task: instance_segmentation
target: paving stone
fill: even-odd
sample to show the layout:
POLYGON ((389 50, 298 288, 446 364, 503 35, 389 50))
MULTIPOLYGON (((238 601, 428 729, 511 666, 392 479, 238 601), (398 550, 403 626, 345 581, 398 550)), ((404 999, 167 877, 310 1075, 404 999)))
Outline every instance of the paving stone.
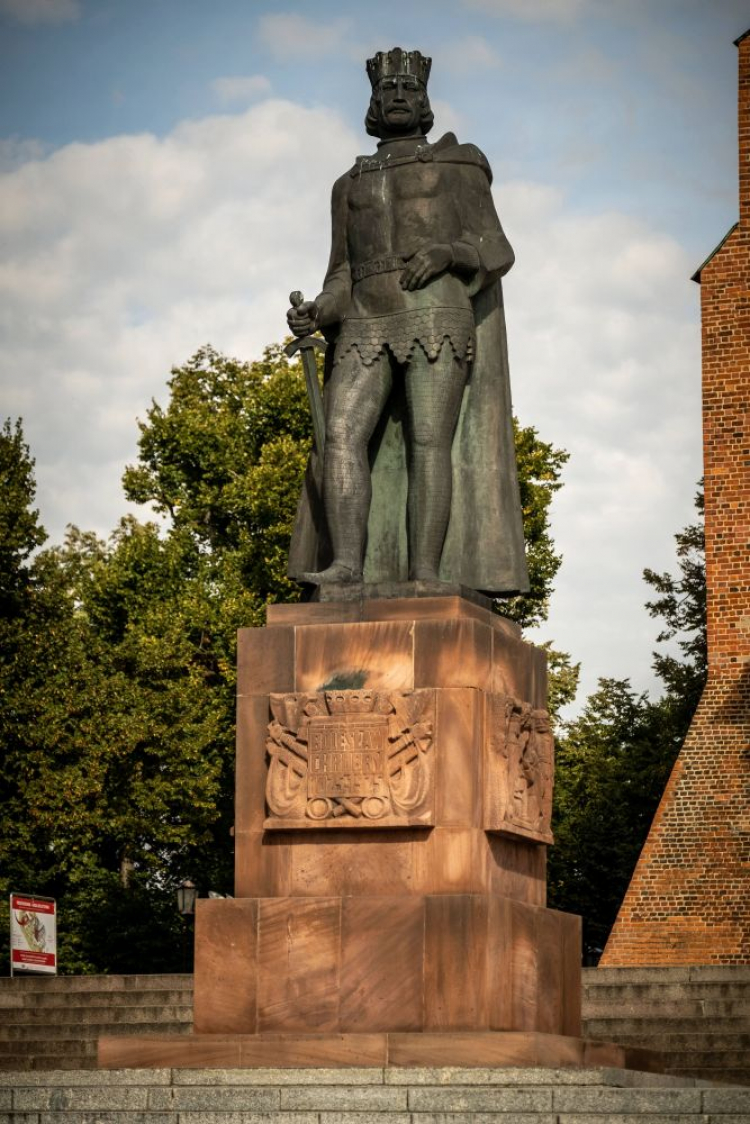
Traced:
POLYGON ((251 1069, 195 1070, 177 1069, 173 1070, 173 1085, 270 1085, 279 1086, 302 1085, 381 1085, 385 1082, 383 1068, 369 1068, 346 1068, 326 1069, 322 1068, 288 1069, 263 1068, 251 1069))
MULTIPOLYGON (((706 1124, 707 1118, 701 1113, 686 1115, 682 1113, 675 1115, 648 1112, 635 1114, 627 1113, 605 1113, 587 1113, 557 1114, 556 1119, 557 1124, 706 1124)), ((749 1124, 746 1120, 742 1124, 749 1124)))
POLYGON ((213 1086, 187 1086, 164 1088, 152 1088, 147 1091, 147 1108, 152 1111, 165 1111, 174 1110, 180 1112, 212 1111, 247 1112, 275 1112, 279 1107, 279 1088, 251 1088, 235 1086, 227 1087, 213 1086))
POLYGON ((39 1124, 178 1124, 178 1117, 176 1113, 166 1113, 154 1114, 147 1112, 131 1112, 125 1113, 114 1111, 76 1111, 74 1112, 53 1112, 40 1114, 39 1124))
POLYGON ((512 1086, 517 1085, 594 1084, 601 1082, 604 1071, 599 1069, 581 1069, 565 1068, 555 1069, 539 1067, 527 1068, 465 1068, 453 1067, 411 1068, 391 1067, 386 1069, 384 1079, 386 1084, 419 1086, 472 1085, 512 1086))
POLYGON ((131 1085, 139 1086, 152 1085, 170 1085, 173 1072, 169 1069, 125 1069, 104 1071, 94 1070, 77 1070, 7 1071, 2 1073, 0 1084, 4 1086, 19 1088, 26 1086, 98 1086, 104 1084, 108 1086, 131 1085))
MULTIPOLYGON (((274 1112, 269 1113, 255 1112, 179 1112, 178 1117, 178 1124, 318 1124, 320 1114, 313 1112, 286 1113, 274 1112)), ((153 1117, 160 1124, 162 1116, 153 1117)))
POLYGON ((409 1090, 408 1105, 413 1112, 449 1113, 464 1112, 523 1112, 527 1113, 548 1112, 553 1109, 553 1088, 518 1089, 507 1087, 498 1087, 490 1089, 418 1087, 409 1090))
POLYGON ((144 1110, 148 1107, 147 1103, 148 1089, 144 1087, 114 1086, 110 1087, 101 1083, 98 1087, 62 1086, 49 1088, 41 1087, 26 1087, 13 1090, 13 1108, 25 1111, 32 1110, 56 1112, 102 1110, 144 1110))
POLYGON ((703 1092, 698 1089, 659 1088, 645 1089, 592 1088, 578 1089, 569 1088, 553 1090, 553 1108, 560 1113, 661 1113, 667 1115, 698 1113, 702 1110, 701 1099, 703 1092))
POLYGON ((421 1113, 412 1115, 412 1124, 558 1124, 558 1116, 554 1113, 519 1113, 513 1112, 511 1116, 504 1112, 496 1113, 473 1112, 469 1114, 461 1113, 421 1113))
MULTIPOLYGON (((364 1111, 362 1112, 321 1112, 319 1116, 320 1124, 412 1124, 412 1116, 407 1112, 399 1113, 372 1111, 364 1111)), ((420 1115, 418 1124, 423 1124, 423 1119, 420 1115)), ((462 1124, 468 1124, 465 1120, 462 1124)), ((285 1124, 286 1116, 283 1120, 285 1124)))
POLYGON ((746 1113, 750 1119, 750 1088, 715 1088, 713 1089, 703 1089, 702 1094, 702 1106, 704 1112, 723 1113, 746 1113))
POLYGON ((295 1109, 310 1109, 322 1112, 328 1111, 341 1112, 374 1111, 379 1112, 405 1112, 407 1108, 407 1090, 403 1088, 380 1086, 340 1087, 324 1086, 316 1087, 311 1085, 306 1087, 281 1087, 280 1092, 280 1103, 282 1110, 295 1109))

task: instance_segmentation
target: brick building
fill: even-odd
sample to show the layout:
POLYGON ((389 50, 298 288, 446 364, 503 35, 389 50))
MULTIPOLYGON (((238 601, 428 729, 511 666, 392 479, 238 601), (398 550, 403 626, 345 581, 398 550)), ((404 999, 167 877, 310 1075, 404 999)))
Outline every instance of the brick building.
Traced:
POLYGON ((662 799, 601 962, 602 966, 721 964, 750 964, 750 29, 736 41, 739 52, 739 220, 694 276, 701 286, 706 559, 709 670, 706 687, 662 799))

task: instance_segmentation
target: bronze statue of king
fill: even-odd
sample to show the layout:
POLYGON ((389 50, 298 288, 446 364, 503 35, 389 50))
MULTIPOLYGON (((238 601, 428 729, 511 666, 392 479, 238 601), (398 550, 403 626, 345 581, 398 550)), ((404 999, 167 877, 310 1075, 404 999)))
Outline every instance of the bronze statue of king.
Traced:
POLYGON ((290 551, 289 575, 302 583, 450 582, 495 596, 524 591, 528 585, 514 447, 501 279, 515 259, 491 197, 491 169, 482 151, 448 133, 432 144, 426 138, 434 120, 426 90, 432 61, 419 52, 394 48, 367 61, 372 93, 365 125, 378 140, 376 153, 362 157, 334 184, 332 200, 332 248, 321 294, 288 310, 290 330, 301 338, 320 328, 329 342, 324 383, 325 451, 312 449, 290 551))

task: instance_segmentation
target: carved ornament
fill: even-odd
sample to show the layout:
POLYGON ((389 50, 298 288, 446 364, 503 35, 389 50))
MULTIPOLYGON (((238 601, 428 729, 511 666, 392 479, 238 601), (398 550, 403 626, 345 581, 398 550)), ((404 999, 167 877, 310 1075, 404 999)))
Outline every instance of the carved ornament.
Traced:
POLYGON ((551 819, 554 770, 554 739, 547 710, 533 709, 530 704, 507 695, 490 695, 487 700, 488 714, 486 754, 487 772, 484 805, 485 829, 528 838, 541 842, 552 843, 551 819))
POLYGON ((364 828, 416 825, 429 826, 433 823, 434 691, 426 690, 384 692, 344 690, 312 693, 270 694, 271 720, 267 732, 266 829, 355 827, 364 828))

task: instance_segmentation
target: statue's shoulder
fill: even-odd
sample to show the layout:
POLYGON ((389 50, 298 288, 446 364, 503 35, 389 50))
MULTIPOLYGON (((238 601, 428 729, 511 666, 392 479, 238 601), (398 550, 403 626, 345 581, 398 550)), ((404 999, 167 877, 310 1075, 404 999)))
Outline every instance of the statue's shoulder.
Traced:
POLYGON ((481 150, 473 144, 459 144, 454 132, 445 133, 436 143, 422 145, 413 153, 408 156, 385 160, 377 154, 366 156, 357 156, 352 167, 337 184, 343 184, 348 179, 359 177, 364 173, 374 171, 381 171, 406 164, 435 162, 474 166, 482 170, 491 184, 492 175, 489 163, 481 150))
POLYGON ((472 165, 481 169, 491 184, 492 174, 488 160, 482 151, 475 145, 470 143, 460 144, 454 133, 447 133, 431 146, 433 153, 433 159, 438 162, 472 165))
POLYGON ((334 204, 343 202, 345 200, 350 184, 351 171, 347 171, 342 175, 337 178, 333 185, 332 192, 332 197, 334 204))

